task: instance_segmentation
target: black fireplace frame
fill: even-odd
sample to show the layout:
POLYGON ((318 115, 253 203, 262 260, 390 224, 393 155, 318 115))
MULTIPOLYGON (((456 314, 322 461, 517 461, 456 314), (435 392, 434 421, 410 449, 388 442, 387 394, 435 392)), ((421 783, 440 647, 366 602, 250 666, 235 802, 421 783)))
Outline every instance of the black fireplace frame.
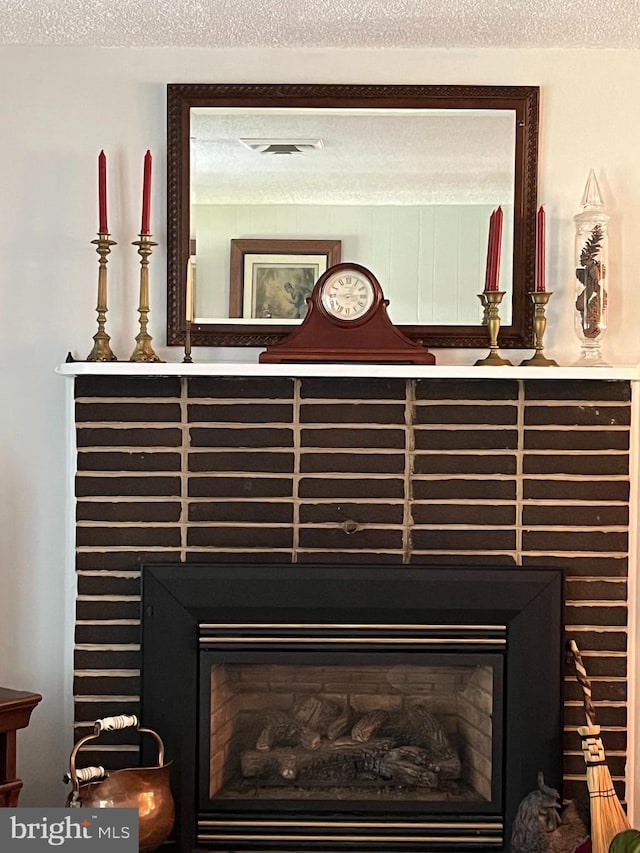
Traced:
MULTIPOLYGON (((503 846, 491 845, 493 851, 506 851, 518 802, 536 786, 537 773, 542 770, 546 782, 561 790, 562 779, 563 635, 564 583, 563 570, 550 567, 457 567, 352 565, 256 565, 220 563, 148 563, 142 567, 142 637, 141 714, 144 724, 158 731, 165 742, 167 759, 172 760, 172 788, 176 802, 175 840, 180 853, 197 851, 200 670, 200 626, 204 623, 261 623, 267 611, 271 623, 350 623, 363 621, 363 600, 366 596, 366 621, 384 628, 391 620, 397 624, 504 624, 507 638, 504 668, 505 716, 503 730, 503 846)), ((356 828, 339 841, 322 839, 322 825, 349 818, 357 828, 364 816, 350 806, 342 815, 320 809, 306 815, 301 808, 292 814, 293 823, 314 825, 313 838, 280 836, 277 842, 264 837, 212 846, 229 850, 403 851, 478 850, 478 845, 441 845, 419 841, 419 828, 409 843, 397 848, 382 824, 368 839, 356 828)), ((420 824, 418 809, 402 816, 404 822, 420 824)), ((262 816, 266 825, 283 817, 265 809, 262 816)))

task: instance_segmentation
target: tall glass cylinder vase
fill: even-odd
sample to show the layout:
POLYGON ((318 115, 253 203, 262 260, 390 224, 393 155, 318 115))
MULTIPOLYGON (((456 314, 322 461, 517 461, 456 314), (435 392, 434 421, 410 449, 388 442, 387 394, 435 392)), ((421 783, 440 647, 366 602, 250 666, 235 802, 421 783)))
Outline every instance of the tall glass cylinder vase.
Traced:
POLYGON ((575 327, 581 342, 580 362, 602 363, 601 341, 607 332, 608 304, 608 222, 610 217, 605 211, 597 181, 593 170, 591 170, 581 202, 582 211, 574 217, 576 226, 575 249, 575 266, 576 284, 575 307, 575 327))

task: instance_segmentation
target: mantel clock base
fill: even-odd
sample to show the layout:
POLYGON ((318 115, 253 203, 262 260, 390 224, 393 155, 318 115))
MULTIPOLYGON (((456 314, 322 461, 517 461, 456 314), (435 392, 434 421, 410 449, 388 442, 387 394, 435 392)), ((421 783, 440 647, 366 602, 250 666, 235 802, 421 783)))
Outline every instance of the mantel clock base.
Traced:
POLYGON ((261 363, 319 362, 435 364, 435 358, 425 347, 404 335, 390 320, 387 313, 388 301, 384 297, 380 284, 371 272, 359 264, 341 263, 329 267, 318 280, 308 300, 308 311, 300 326, 285 339, 267 348, 258 358, 261 363))

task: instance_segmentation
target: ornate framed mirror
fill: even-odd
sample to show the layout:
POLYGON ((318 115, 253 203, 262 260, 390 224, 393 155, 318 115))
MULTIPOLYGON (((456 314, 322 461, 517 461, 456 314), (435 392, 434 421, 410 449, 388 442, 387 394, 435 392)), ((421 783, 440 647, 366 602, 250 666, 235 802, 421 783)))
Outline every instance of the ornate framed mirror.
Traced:
POLYGON ((532 341, 532 304, 526 293, 534 289, 539 87, 480 86, 169 84, 167 88, 168 151, 167 246, 168 345, 183 344, 186 326, 187 261, 191 264, 194 312, 190 339, 194 346, 267 346, 287 335, 300 320, 300 303, 309 282, 337 259, 363 264, 375 272, 389 301, 389 315, 406 335, 431 347, 484 347, 488 339, 477 294, 483 290, 490 213, 500 205, 504 215, 500 288, 507 291, 501 307, 500 347, 528 347, 532 341), (261 246, 261 253, 245 253, 239 270, 236 250, 240 241, 261 246), (307 251, 310 245, 333 246, 331 254, 307 251))

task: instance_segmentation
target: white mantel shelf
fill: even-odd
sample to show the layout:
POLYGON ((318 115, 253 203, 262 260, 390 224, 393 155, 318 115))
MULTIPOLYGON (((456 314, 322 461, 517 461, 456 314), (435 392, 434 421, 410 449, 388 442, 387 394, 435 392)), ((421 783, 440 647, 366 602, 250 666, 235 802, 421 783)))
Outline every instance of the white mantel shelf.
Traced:
POLYGON ((587 366, 532 367, 513 366, 491 367, 468 365, 447 365, 427 366, 383 364, 313 363, 261 364, 254 362, 238 362, 154 363, 108 362, 104 363, 75 361, 62 364, 55 371, 61 375, 69 377, 88 376, 207 376, 228 377, 232 376, 366 378, 493 379, 618 380, 636 381, 640 379, 640 365, 591 367, 587 366))

